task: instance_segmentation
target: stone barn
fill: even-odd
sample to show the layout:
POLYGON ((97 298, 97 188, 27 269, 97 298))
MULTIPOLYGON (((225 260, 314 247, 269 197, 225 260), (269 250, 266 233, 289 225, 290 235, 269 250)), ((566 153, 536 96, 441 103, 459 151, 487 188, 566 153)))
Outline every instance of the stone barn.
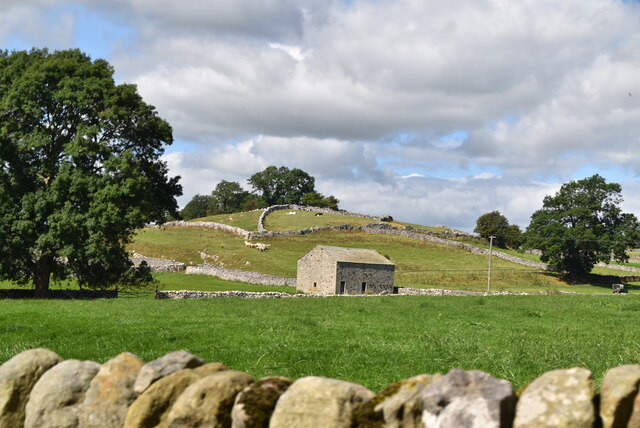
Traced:
POLYGON ((378 294, 384 292, 394 293, 394 264, 374 250, 326 246, 318 245, 299 260, 297 266, 297 290, 307 293, 328 294, 358 294, 371 293, 378 294))

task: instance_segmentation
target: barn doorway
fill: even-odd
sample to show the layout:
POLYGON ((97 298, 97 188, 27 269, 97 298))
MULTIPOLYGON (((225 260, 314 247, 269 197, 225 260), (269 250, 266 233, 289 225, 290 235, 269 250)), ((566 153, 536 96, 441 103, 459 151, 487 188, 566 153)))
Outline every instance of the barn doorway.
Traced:
POLYGON ((343 294, 345 293, 346 283, 345 281, 340 281, 338 289, 338 294, 343 294))

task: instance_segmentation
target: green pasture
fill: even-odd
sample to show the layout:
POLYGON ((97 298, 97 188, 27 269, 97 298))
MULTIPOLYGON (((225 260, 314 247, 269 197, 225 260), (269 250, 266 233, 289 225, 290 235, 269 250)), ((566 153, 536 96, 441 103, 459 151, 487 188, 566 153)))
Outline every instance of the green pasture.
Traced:
POLYGON ((49 348, 64 357, 104 362, 124 351, 133 352, 148 361, 175 350, 186 349, 209 362, 220 361, 234 369, 245 371, 257 378, 272 375, 283 375, 295 378, 309 375, 326 376, 355 382, 377 391, 389 383, 421 373, 445 373, 453 368, 478 369, 508 380, 518 389, 546 371, 577 366, 589 368, 599 383, 607 369, 621 364, 640 364, 640 330, 632 328, 640 316, 640 296, 566 296, 541 296, 441 297, 338 297, 320 299, 209 299, 193 300, 109 299, 92 301, 0 300, 0 363, 24 350, 39 347, 49 348))
MULTIPOLYGON (((271 245, 269 250, 262 252, 244 246, 244 239, 229 233, 203 228, 181 228, 167 227, 162 229, 154 228, 145 229, 138 232, 129 249, 153 257, 169 258, 188 264, 201 264, 200 251, 212 256, 208 261, 228 268, 254 271, 278 276, 296 277, 297 260, 317 245, 332 245, 373 249, 384 255, 396 264, 396 285, 401 287, 438 288, 484 291, 487 285, 488 256, 473 254, 458 248, 396 236, 381 234, 370 234, 355 230, 347 231, 325 231, 301 236, 265 238, 260 241, 271 245)), ((586 284, 567 284, 557 275, 529 268, 494 257, 492 261, 492 290, 539 292, 558 291, 609 292, 608 286, 598 286, 586 284)), ((614 271, 619 276, 621 271, 614 271)))

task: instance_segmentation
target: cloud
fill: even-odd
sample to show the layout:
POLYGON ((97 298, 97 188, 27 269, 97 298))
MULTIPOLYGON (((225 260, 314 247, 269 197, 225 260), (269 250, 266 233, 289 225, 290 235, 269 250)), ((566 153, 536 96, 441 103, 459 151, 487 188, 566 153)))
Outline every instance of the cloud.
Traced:
POLYGON ((131 21, 144 20, 150 33, 156 32, 158 28, 164 28, 164 33, 198 34, 205 37, 209 35, 259 38, 264 39, 296 39, 302 37, 306 26, 312 21, 322 19, 324 9, 332 2, 323 0, 243 0, 204 2, 197 0, 185 0, 178 2, 170 0, 113 0, 106 4, 99 2, 95 3, 102 8, 118 14, 126 13, 131 21))
POLYGON ((52 10, 50 14, 44 13, 42 8, 46 9, 56 4, 54 0, 42 0, 30 2, 25 2, 9 0, 0 4, 0 41, 4 45, 14 45, 21 49, 29 49, 42 43, 41 41, 46 40, 46 46, 52 49, 65 48, 73 42, 73 31, 75 24, 75 16, 72 11, 61 9, 52 10))
MULTIPOLYGON (((531 213, 541 205, 542 197, 587 169, 607 172, 610 181, 625 180, 633 190, 640 166, 640 84, 636 81, 640 62, 639 3, 617 0, 547 0, 514 2, 510 0, 462 0, 454 2, 407 0, 221 0, 214 2, 153 0, 87 0, 82 7, 128 29, 128 41, 113 47, 110 58, 120 80, 135 82, 143 96, 173 125, 175 138, 190 143, 193 150, 166 154, 172 173, 182 174, 185 195, 210 192, 220 179, 239 181, 271 164, 302 168, 316 177, 319 191, 339 197, 345 207, 427 223, 443 223, 471 230, 478 215, 498 208, 511 221, 525 226, 531 213)), ((79 31, 71 0, 26 0, 0 4, 0 38, 48 42, 48 34, 57 46, 68 44, 72 30, 79 31)), ((624 205, 640 213, 640 207, 631 200, 624 205)))

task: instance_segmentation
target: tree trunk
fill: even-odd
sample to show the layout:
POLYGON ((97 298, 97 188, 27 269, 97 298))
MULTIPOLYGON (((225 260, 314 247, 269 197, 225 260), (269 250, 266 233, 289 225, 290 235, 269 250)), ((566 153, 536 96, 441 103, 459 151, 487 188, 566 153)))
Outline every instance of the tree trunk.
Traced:
POLYGON ((48 297, 49 291, 50 280, 51 272, 51 258, 47 256, 43 256, 36 262, 34 279, 35 285, 35 298, 44 298, 48 297))

